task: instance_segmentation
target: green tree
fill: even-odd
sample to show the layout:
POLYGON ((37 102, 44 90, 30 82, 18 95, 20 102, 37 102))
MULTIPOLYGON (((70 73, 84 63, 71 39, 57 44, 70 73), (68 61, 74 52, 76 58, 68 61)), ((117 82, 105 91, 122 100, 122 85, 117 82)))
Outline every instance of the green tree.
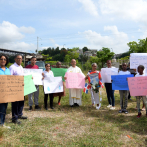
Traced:
POLYGON ((65 62, 69 62, 73 59, 77 60, 79 57, 79 53, 76 51, 80 48, 71 48, 73 49, 69 49, 66 55, 64 60, 65 62))
POLYGON ((83 47, 82 51, 83 49, 83 54, 84 52, 90 50, 86 47, 83 47))
POLYGON ((88 56, 84 55, 79 55, 79 62, 87 62, 88 58, 88 56))
POLYGON ((101 50, 97 52, 98 62, 101 62, 102 64, 102 68, 105 62, 106 63, 107 60, 111 60, 115 53, 110 51, 110 49, 108 48, 103 47, 102 50, 101 50))
POLYGON ((132 53, 147 53, 147 38, 145 39, 139 39, 139 42, 138 43, 134 41, 128 43, 127 45, 130 47, 129 52, 132 53))

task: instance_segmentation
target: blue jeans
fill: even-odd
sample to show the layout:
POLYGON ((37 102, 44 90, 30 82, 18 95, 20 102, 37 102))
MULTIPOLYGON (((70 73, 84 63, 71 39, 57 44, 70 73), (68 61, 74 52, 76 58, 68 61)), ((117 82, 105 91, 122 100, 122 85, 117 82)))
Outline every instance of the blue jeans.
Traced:
POLYGON ((114 94, 114 90, 112 90, 112 83, 105 83, 105 86, 107 95, 108 101, 110 105, 115 106, 115 99, 114 94))
POLYGON ((7 108, 8 103, 0 103, 0 125, 3 125, 5 121, 6 110, 7 108))

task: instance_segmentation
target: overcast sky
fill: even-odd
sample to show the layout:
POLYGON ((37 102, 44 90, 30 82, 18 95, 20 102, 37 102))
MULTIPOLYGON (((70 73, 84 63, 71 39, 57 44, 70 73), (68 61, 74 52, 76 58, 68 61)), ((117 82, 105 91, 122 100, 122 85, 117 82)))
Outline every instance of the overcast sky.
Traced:
POLYGON ((37 35, 39 38, 39 51, 43 48, 50 47, 55 47, 59 46, 60 48, 64 47, 69 48, 78 47, 82 48, 86 46, 91 49, 95 49, 99 50, 103 47, 113 48, 111 49, 116 53, 122 53, 129 50, 127 43, 131 41, 138 41, 138 39, 145 39, 147 35, 147 0, 0 0, 0 48, 5 48, 15 50, 33 52, 37 49, 37 35))

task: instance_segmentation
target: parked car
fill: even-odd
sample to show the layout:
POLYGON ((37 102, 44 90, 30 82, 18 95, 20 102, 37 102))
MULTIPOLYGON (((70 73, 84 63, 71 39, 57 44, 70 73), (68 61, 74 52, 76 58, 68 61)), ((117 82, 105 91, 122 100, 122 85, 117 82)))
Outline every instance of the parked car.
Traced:
MULTIPOLYGON (((44 61, 36 61, 36 65, 40 68, 38 69, 42 69, 45 70, 45 65, 44 61)), ((29 60, 28 65, 31 64, 31 60, 30 62, 29 60)))

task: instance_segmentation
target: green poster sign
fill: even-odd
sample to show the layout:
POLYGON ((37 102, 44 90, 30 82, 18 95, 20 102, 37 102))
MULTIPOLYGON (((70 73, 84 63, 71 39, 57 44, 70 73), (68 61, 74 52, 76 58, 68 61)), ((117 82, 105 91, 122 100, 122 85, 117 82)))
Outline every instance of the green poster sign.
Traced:
POLYGON ((32 76, 33 75, 26 75, 28 76, 24 76, 24 96, 34 92, 36 91, 36 88, 33 81, 32 76))
POLYGON ((63 68, 51 68, 52 72, 53 72, 55 77, 57 77, 62 76, 62 80, 65 81, 64 78, 65 74, 67 71, 67 69, 63 68))

